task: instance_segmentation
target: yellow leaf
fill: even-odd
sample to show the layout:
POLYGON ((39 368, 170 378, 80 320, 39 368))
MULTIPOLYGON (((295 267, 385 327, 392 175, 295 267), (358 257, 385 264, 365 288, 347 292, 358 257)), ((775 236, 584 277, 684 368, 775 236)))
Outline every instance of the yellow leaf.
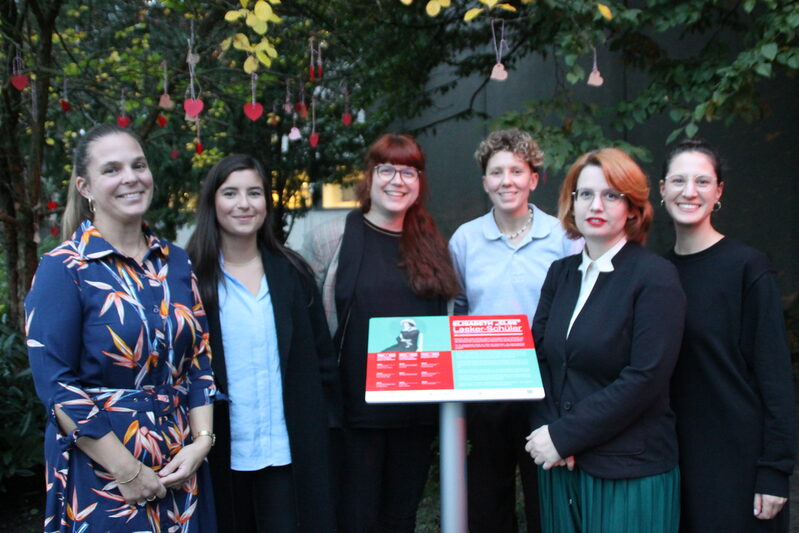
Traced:
POLYGON ((442 8, 446 8, 451 6, 451 0, 438 0, 442 8))
POLYGON ((281 4, 281 0, 269 0, 272 5, 276 5, 281 4))
POLYGON ((468 10, 464 16, 464 22, 468 22, 472 20, 478 16, 479 14, 483 12, 483 8, 473 8, 468 10))
POLYGON ((249 0, 240 0, 240 2, 242 6, 242 8, 247 9, 249 4, 249 0))
POLYGON ((438 15, 441 9, 441 7, 438 0, 429 0, 426 6, 426 12, 430 17, 434 17, 438 15))
POLYGON ((272 62, 272 60, 265 52, 261 51, 256 51, 255 54, 257 58, 264 66, 269 67, 271 66, 272 62))
POLYGON ((255 32, 260 35, 264 35, 267 31, 267 26, 266 22, 262 21, 259 21, 258 23, 253 26, 252 27, 255 32))
POLYGON ((612 20, 613 16, 612 12, 610 8, 604 4, 600 3, 597 3, 596 6, 600 13, 604 18, 608 20, 612 20))
POLYGON ((281 18, 277 15, 273 13, 270 17, 269 21, 267 22, 280 23, 282 22, 282 18, 281 18))
POLYGON ((412 4, 413 0, 400 0, 403 4, 407 6, 412 4))
POLYGON ((251 27, 253 27, 259 22, 260 22, 258 18, 253 12, 249 12, 246 18, 246 24, 251 27))
POLYGON ((255 72, 258 68, 258 59, 254 56, 250 54, 244 63, 243 67, 244 71, 248 74, 255 72))
POLYGON ((258 0, 255 5, 254 10, 255 15, 259 20, 264 21, 268 21, 269 18, 273 11, 270 5, 266 1, 262 0, 258 0))
POLYGON ((479 0, 480 2, 490 8, 493 8, 497 2, 499 0, 479 0))
POLYGON ((235 49, 246 51, 251 51, 251 46, 249 40, 245 34, 241 33, 238 33, 233 36, 233 40, 232 44, 235 49))
POLYGON ((220 46, 223 51, 227 51, 230 47, 232 42, 232 39, 233 38, 229 37, 225 39, 220 43, 220 46))
POLYGON ((515 12, 518 10, 513 6, 512 5, 505 3, 501 3, 503 4, 498 4, 494 7, 502 8, 508 11, 515 12))
POLYGON ((240 15, 239 10, 231 10, 226 12, 224 19, 229 22, 234 22, 240 18, 240 15))

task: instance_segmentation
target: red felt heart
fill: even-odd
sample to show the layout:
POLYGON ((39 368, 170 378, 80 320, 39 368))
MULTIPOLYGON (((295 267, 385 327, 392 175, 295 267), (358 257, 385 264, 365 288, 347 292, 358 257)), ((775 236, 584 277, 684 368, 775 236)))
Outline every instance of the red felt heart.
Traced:
POLYGON ((59 229, 57 225, 52 225, 50 228, 50 232, 51 236, 55 237, 58 235, 59 231, 59 229))
POLYGON ((58 204, 56 201, 52 201, 52 200, 47 202, 47 209, 53 211, 51 210, 55 210, 58 206, 58 204))
POLYGON ((194 146, 195 146, 195 150, 198 155, 201 155, 203 152, 203 146, 201 142, 199 141, 195 141, 194 146))
POLYGON ((251 121, 255 121, 259 119, 263 113, 263 105, 257 102, 253 103, 249 102, 244 105, 244 113, 251 121))
POLYGON ((71 106, 70 102, 64 99, 60 99, 60 105, 61 109, 65 112, 67 112, 71 110, 71 106))
POLYGON ((353 117, 351 113, 347 112, 347 113, 342 114, 341 120, 344 126, 349 126, 352 124, 353 117))
POLYGON ((183 106, 186 113, 189 117, 194 118, 198 116, 202 111, 204 107, 204 102, 200 99, 188 99, 184 101, 183 106))
POLYGON ((319 139, 319 134, 315 132, 314 132, 309 135, 309 143, 311 147, 315 147, 318 145, 319 139))
POLYGON ((167 118, 164 114, 159 114, 156 119, 160 127, 164 127, 167 123, 167 118))
POLYGON ((16 75, 12 76, 11 81, 12 84, 17 90, 22 91, 28 86, 29 80, 28 76, 23 74, 19 74, 21 75, 16 75))
POLYGON ((317 77, 320 81, 323 77, 323 69, 321 64, 320 63, 317 67, 317 77))
POLYGON ((125 128, 126 128, 130 125, 132 121, 130 117, 121 115, 117 117, 117 123, 120 127, 125 128))
POLYGON ((311 82, 314 82, 315 80, 315 71, 313 66, 312 64, 309 68, 309 78, 311 82))
POLYGON ((177 160, 179 156, 179 154, 177 150, 173 149, 170 154, 170 156, 173 160, 177 160))

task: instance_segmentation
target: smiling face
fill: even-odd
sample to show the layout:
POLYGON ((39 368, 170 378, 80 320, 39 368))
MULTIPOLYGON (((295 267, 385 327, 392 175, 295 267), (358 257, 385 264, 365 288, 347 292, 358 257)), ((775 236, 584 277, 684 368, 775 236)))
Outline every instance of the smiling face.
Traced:
POLYGON ((594 165, 586 165, 579 174, 576 186, 577 191, 585 189, 593 192, 593 198, 589 201, 581 201, 578 194, 574 202, 574 219, 576 227, 585 239, 589 255, 593 259, 597 259, 621 239, 625 234, 625 228, 630 212, 627 201, 623 198, 619 201, 611 202, 603 199, 603 193, 614 190, 608 183, 601 167, 594 165))
POLYGON ((369 212, 384 220, 401 219, 418 198, 419 194, 421 176, 409 181, 401 176, 402 169, 415 168, 407 165, 391 164, 398 171, 389 179, 384 179, 376 169, 381 165, 376 165, 372 173, 372 181, 370 189, 370 196, 371 204, 369 212))
POLYGON ((95 208, 94 223, 99 226, 139 224, 151 203, 153 191, 153 178, 140 144, 132 136, 122 133, 114 133, 99 138, 90 144, 87 151, 88 161, 86 168, 86 176, 77 177, 75 183, 81 195, 93 202, 95 208))
POLYGON ((528 200, 530 192, 536 188, 538 181, 538 176, 526 161, 519 158, 510 151, 498 151, 487 162, 485 174, 483 178, 483 187, 491 200, 495 210, 512 217, 525 216, 528 211, 528 200))
POLYGON ((674 157, 670 163, 665 180, 660 181, 660 192, 664 202, 664 206, 676 225, 695 228, 711 225, 710 217, 715 205, 721 198, 723 191, 723 182, 719 184, 713 162, 707 155, 696 151, 685 151, 674 157), (675 176, 683 177, 675 180, 675 176))
POLYGON ((267 206, 263 180, 254 169, 244 169, 232 172, 215 192, 215 205, 216 217, 222 239, 229 238, 255 238, 258 231, 264 223, 267 213, 267 206))

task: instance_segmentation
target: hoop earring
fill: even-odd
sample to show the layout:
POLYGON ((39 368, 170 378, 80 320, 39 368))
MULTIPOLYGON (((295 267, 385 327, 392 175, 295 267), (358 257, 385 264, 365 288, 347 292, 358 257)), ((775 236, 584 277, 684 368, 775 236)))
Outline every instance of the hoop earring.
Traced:
POLYGON ((96 208, 95 203, 93 198, 88 198, 87 200, 88 204, 88 208, 91 214, 95 214, 96 208))
POLYGON ((665 199, 663 198, 662 197, 660 201, 660 205, 662 208, 665 204, 665 199))
POLYGON ((716 212, 720 210, 722 206, 721 202, 719 200, 715 205, 714 203, 713 212, 716 212))

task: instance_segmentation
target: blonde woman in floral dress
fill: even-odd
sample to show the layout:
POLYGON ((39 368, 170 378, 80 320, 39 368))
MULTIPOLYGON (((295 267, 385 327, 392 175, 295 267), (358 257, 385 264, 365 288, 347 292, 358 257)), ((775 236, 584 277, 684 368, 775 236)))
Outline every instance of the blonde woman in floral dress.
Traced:
POLYGON ((26 302, 29 357, 37 392, 49 413, 45 442, 47 492, 44 531, 215 532, 215 518, 205 458, 214 442, 211 403, 216 391, 211 369, 203 309, 186 252, 153 235, 142 219, 152 199, 153 179, 139 141, 124 129, 104 125, 95 127, 82 138, 76 150, 73 176, 63 223, 66 241, 43 257, 26 302))

